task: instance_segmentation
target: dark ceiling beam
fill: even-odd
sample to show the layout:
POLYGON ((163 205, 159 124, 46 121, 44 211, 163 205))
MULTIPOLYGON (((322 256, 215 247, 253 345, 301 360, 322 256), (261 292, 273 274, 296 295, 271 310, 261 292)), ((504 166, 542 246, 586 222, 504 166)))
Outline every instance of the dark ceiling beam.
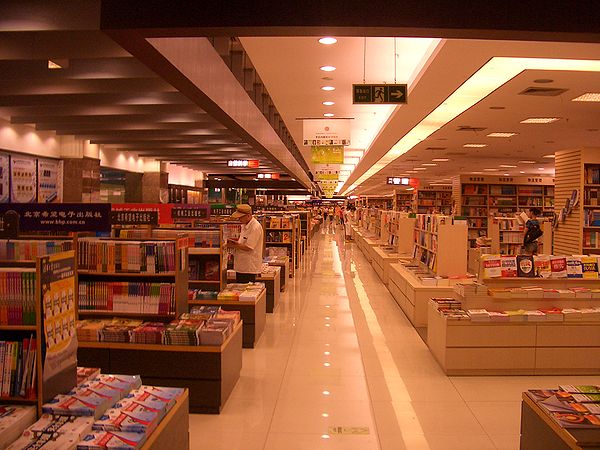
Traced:
POLYGON ((11 116, 11 123, 34 123, 41 119, 46 119, 49 117, 57 117, 67 115, 88 115, 92 116, 101 115, 120 115, 143 114, 163 114, 202 113, 203 111, 200 107, 194 104, 153 104, 131 105, 115 105, 111 104, 107 105, 45 105, 20 106, 8 108, 4 107, 0 104, 0 111, 7 116, 11 116))
POLYGON ((36 123, 36 130, 55 130, 64 134, 80 134, 83 132, 111 130, 116 133, 120 131, 141 130, 176 130, 197 129, 201 128, 207 130, 217 133, 222 132, 224 128, 217 128, 215 122, 155 122, 150 120, 142 122, 131 122, 123 120, 121 124, 117 124, 112 121, 106 122, 98 119, 96 124, 88 123, 56 123, 52 122, 46 123, 36 123))
MULTIPOLYGON (((206 143, 206 141, 211 141, 215 139, 210 136, 203 138, 199 136, 189 138, 175 139, 169 136, 156 136, 151 139, 140 137, 118 137, 83 135, 75 135, 76 139, 89 139, 92 143, 109 145, 112 144, 121 144, 129 147, 136 146, 140 147, 159 146, 165 147, 168 144, 185 144, 190 145, 206 143)), ((215 143, 214 144, 225 145, 228 143, 215 143)), ((208 142, 209 145, 214 142, 208 142)))
MULTIPOLYGON (((118 142, 110 144, 105 144, 105 148, 116 150, 125 150, 134 148, 141 152, 148 151, 155 151, 165 149, 176 149, 193 150, 191 151, 206 149, 233 148, 239 147, 239 144, 217 144, 209 143, 187 142, 183 142, 179 141, 175 142, 169 142, 155 140, 148 142, 118 142)), ((251 151, 250 149, 246 151, 251 151)))
POLYGON ((256 181, 252 180, 223 180, 219 181, 211 179, 205 181, 205 186, 209 188, 238 188, 261 189, 268 187, 274 189, 306 189, 301 184, 296 181, 270 180, 260 180, 256 181))
POLYGON ((72 115, 32 116, 16 116, 12 123, 35 123, 42 126, 71 126, 79 127, 90 126, 97 124, 129 125, 144 124, 151 122, 155 124, 182 123, 211 123, 215 126, 226 128, 221 125, 216 123, 205 113, 170 113, 166 114, 132 114, 110 115, 72 115))
POLYGON ((228 133, 228 130, 224 129, 218 130, 218 132, 212 133, 208 130, 197 127, 192 129, 161 129, 121 130, 115 131, 111 129, 102 129, 89 133, 89 136, 100 138, 107 136, 115 135, 115 138, 128 138, 147 140, 151 138, 170 138, 176 140, 189 140, 194 141, 217 140, 235 140, 239 142, 239 138, 228 133))
POLYGON ((253 151, 251 147, 244 147, 238 145, 234 146, 219 144, 199 144, 198 146, 192 147, 177 147, 177 146, 161 148, 138 148, 136 151, 147 156, 151 156, 151 154, 165 152, 172 152, 176 151, 177 153, 184 154, 190 153, 191 154, 213 154, 217 151, 222 154, 227 155, 231 153, 239 153, 241 152, 246 154, 259 153, 253 151))
POLYGON ((175 88, 161 79, 156 77, 134 78, 76 79, 63 78, 50 80, 46 79, 30 79, 26 74, 20 79, 3 80, 0 72, 0 96, 14 96, 51 95, 90 94, 146 93, 151 92, 178 92, 175 88))
POLYGON ((78 105, 82 106, 89 105, 123 105, 162 104, 185 105, 192 104, 189 100, 178 92, 157 92, 155 93, 123 94, 99 94, 91 93, 79 94, 15 95, 4 95, 0 96, 0 106, 47 106, 78 105))

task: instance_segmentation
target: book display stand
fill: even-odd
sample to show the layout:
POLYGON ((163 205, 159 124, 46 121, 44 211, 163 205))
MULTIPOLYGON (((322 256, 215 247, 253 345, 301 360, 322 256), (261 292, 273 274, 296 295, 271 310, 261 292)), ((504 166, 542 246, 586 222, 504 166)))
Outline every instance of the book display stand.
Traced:
POLYGON ((290 214, 286 212, 270 212, 264 217, 265 245, 265 252, 264 256, 268 257, 273 256, 288 256, 290 261, 289 270, 289 277, 293 278, 295 270, 299 267, 301 256, 301 251, 300 244, 301 240, 300 229, 300 219, 298 214, 290 214))

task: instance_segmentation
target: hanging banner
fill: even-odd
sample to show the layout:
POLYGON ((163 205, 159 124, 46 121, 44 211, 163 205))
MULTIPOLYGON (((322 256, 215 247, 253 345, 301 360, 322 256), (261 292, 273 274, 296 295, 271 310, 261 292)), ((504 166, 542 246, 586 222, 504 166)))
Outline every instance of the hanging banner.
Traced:
POLYGON ((144 212, 149 211, 158 213, 158 224, 173 224, 172 213, 173 204, 164 204, 160 203, 154 204, 130 203, 131 204, 124 203, 126 204, 112 204, 111 209, 115 211, 144 212))
POLYGON ((37 197, 39 203, 58 203, 62 202, 63 161, 44 159, 38 159, 38 174, 37 197))
POLYGON ((339 165, 327 164, 320 164, 315 166, 315 178, 317 181, 326 180, 333 180, 337 181, 339 178, 339 165))
POLYGON ((36 165, 36 159, 22 156, 11 156, 10 161, 11 171, 11 192, 10 201, 14 203, 32 203, 36 201, 37 176, 36 165))
POLYGON ((10 195, 9 188, 10 185, 9 180, 9 154, 0 153, 0 203, 8 203, 10 195))
POLYGON ((316 146, 325 145, 335 145, 350 146, 351 132, 350 119, 305 119, 303 122, 303 141, 304 145, 316 146))
POLYGON ((318 146, 311 146, 311 159, 312 163, 319 164, 343 164, 344 160, 344 147, 341 145, 320 145, 318 146))
POLYGON ((43 331, 45 355, 43 368, 44 402, 59 393, 63 393, 72 388, 76 378, 77 349, 78 345, 75 325, 76 317, 75 292, 75 259, 73 251, 47 256, 41 259, 41 291, 43 322, 43 331))

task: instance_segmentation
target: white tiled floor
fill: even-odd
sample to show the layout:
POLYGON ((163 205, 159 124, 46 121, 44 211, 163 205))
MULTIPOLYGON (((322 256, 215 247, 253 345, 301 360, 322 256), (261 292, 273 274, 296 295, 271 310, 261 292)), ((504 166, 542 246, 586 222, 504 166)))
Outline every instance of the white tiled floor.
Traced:
POLYGON ((190 415, 190 440, 192 449, 254 450, 351 449, 416 450, 433 449, 448 450, 519 449, 520 393, 526 389, 557 386, 559 382, 600 383, 600 377, 446 377, 426 346, 356 246, 343 242, 337 234, 322 234, 316 239, 295 278, 288 280, 287 288, 275 313, 267 315, 267 327, 256 348, 243 350, 243 365, 240 379, 220 415, 190 415), (329 427, 345 427, 341 435, 329 427))

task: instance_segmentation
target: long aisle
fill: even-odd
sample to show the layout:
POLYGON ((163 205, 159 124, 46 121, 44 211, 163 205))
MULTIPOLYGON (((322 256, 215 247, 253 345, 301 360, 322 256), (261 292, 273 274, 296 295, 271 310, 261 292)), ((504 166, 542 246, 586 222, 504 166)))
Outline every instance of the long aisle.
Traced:
POLYGON ((265 332, 255 349, 244 349, 241 378, 220 415, 190 415, 191 449, 255 450, 335 449, 386 450, 519 449, 520 392, 527 389, 555 387, 562 382, 600 384, 600 377, 446 377, 426 346, 356 246, 342 241, 341 230, 335 235, 332 227, 317 237, 295 278, 290 280, 275 314, 268 315, 265 332))

